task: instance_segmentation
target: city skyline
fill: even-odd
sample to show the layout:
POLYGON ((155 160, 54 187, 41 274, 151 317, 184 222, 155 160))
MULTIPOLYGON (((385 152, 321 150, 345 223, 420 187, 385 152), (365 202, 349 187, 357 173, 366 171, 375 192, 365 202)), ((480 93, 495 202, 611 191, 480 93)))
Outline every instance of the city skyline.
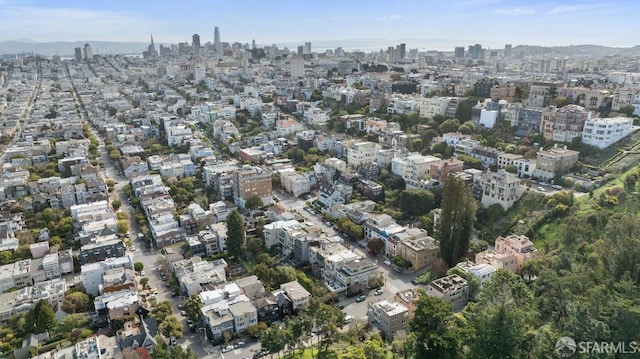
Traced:
MULTIPOLYGON (((379 39, 381 43, 370 46, 385 46, 390 41, 401 39, 440 39, 444 43, 436 47, 464 46, 477 42, 496 47, 505 43, 553 46, 588 44, 622 47, 639 45, 635 34, 640 33, 640 26, 633 18, 640 6, 634 1, 624 0, 613 3, 604 3, 591 0, 579 1, 545 1, 459 0, 448 2, 410 0, 373 3, 362 1, 339 2, 334 0, 312 3, 264 2, 251 1, 221 2, 193 1, 186 3, 173 1, 153 2, 147 0, 132 2, 114 1, 97 3, 72 0, 57 5, 40 0, 26 1, 0 0, 0 41, 28 39, 39 42, 66 41, 120 41, 147 42, 151 33, 157 43, 191 42, 191 36, 195 33, 200 34, 202 44, 214 41, 214 27, 220 27, 221 41, 249 43, 254 39, 261 45, 312 41, 368 40, 379 39)), ((408 46, 419 47, 423 45, 409 43, 408 46)))

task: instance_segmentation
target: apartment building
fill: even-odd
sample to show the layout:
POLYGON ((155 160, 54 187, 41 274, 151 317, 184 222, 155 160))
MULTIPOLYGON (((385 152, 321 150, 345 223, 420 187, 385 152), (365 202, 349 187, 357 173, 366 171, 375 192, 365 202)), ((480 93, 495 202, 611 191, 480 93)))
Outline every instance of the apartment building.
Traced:
POLYGON ((578 160, 579 152, 567 149, 565 145, 564 148, 560 148, 555 145, 551 150, 546 151, 541 148, 537 153, 536 163, 536 167, 533 173, 534 177, 544 180, 552 180, 555 176, 564 174, 570 171, 578 160))
POLYGON ((481 287, 492 278, 495 273, 497 269, 494 267, 486 263, 475 264, 475 263, 469 261, 465 261, 457 264, 456 266, 462 269, 466 272, 476 277, 480 286, 481 287))
POLYGON ((453 274, 437 279, 429 283, 426 287, 426 293, 428 295, 440 298, 444 301, 453 304, 455 310, 461 310, 468 303, 469 287, 468 282, 463 278, 455 274, 453 274))
POLYGON ((543 112, 540 130, 546 141, 563 142, 571 142, 573 139, 581 136, 586 121, 591 120, 592 112, 578 105, 568 105, 561 108, 557 108, 553 106, 543 112))
POLYGON ((384 298, 383 300, 368 303, 368 309, 367 316, 369 325, 380 330, 383 337, 389 340, 393 338, 398 331, 403 330, 407 327, 409 320, 409 310, 403 304, 396 302, 390 302, 384 298))
POLYGON ((504 169, 508 166, 514 165, 514 161, 519 160, 524 158, 522 155, 509 153, 501 153, 498 155, 497 164, 497 168, 500 169, 504 169))
POLYGON ((258 167, 254 167, 245 165, 233 174, 233 195, 235 203, 243 209, 247 200, 252 197, 256 196, 261 198, 264 205, 268 205, 272 203, 272 182, 271 173, 268 172, 258 167))
POLYGON ((81 274, 84 288, 87 293, 91 295, 96 296, 100 294, 100 287, 103 283, 103 276, 106 271, 117 268, 122 268, 133 269, 133 261, 131 255, 126 255, 126 256, 114 258, 109 258, 103 261, 94 263, 86 264, 81 267, 81 274))
POLYGON ((280 284, 280 289, 284 290, 287 295, 293 302, 293 310, 296 311, 304 309, 308 307, 311 296, 309 292, 296 281, 280 284))
POLYGON ((436 162, 430 164, 429 174, 431 178, 440 182, 443 183, 450 174, 458 173, 462 171, 464 166, 464 162, 455 158, 451 158, 447 159, 443 159, 436 162))
POLYGON ((481 205, 486 208, 494 204, 500 204, 506 210, 515 204, 522 196, 524 192, 524 188, 521 183, 522 181, 517 175, 509 173, 503 170, 496 172, 486 172, 473 176, 473 192, 475 197, 481 201, 481 205))
POLYGON ((415 311, 417 308, 417 303, 422 295, 422 292, 412 288, 406 290, 397 292, 394 296, 394 301, 401 304, 407 308, 409 313, 408 320, 410 320, 414 317, 415 311))
POLYGON ((517 260, 515 255, 513 252, 509 252, 499 253, 494 250, 489 249, 482 252, 476 254, 475 261, 478 264, 487 264, 493 266, 496 270, 503 269, 509 271, 516 274, 517 268, 517 260))
POLYGON ((258 317, 257 310, 253 303, 249 301, 240 301, 229 305, 229 311, 234 320, 234 325, 235 333, 238 334, 245 332, 248 327, 258 324, 258 317))
MULTIPOLYGON (((433 264, 437 259, 439 255, 439 246, 434 238, 427 235, 427 231, 416 228, 412 228, 404 232, 396 234, 390 237, 397 241, 396 254, 411 263, 411 270, 418 270, 426 266, 433 264)), ((390 257, 389 253, 386 254, 390 257)))
POLYGON ((404 231, 405 227, 398 224, 396 222, 392 217, 386 214, 381 214, 377 215, 372 215, 365 221, 363 227, 365 240, 369 240, 373 238, 378 238, 386 242, 387 238, 392 235, 404 231))
POLYGON ((585 122, 582 134, 582 142, 589 145, 602 149, 606 148, 621 140, 632 132, 633 132, 633 119, 625 117, 618 117, 614 118, 598 118, 590 119, 585 122))
POLYGON ((348 291, 357 292, 361 290, 368 289, 374 286, 378 277, 377 265, 373 261, 368 258, 360 258, 358 259, 352 259, 345 262, 335 276, 336 282, 347 289, 348 291))
POLYGON ((347 148, 347 163, 349 167, 354 168, 358 168, 367 165, 373 164, 375 161, 377 152, 383 148, 380 144, 372 142, 359 142, 353 144, 347 148))
POLYGON ((115 257, 121 257, 125 255, 126 249, 124 243, 114 235, 96 237, 92 242, 81 247, 78 257, 78 261, 80 265, 102 261, 108 258, 115 257))
POLYGON ((537 250, 527 236, 512 234, 506 237, 499 236, 495 241, 495 251, 500 254, 509 253, 513 253, 516 259, 516 273, 520 272, 524 263, 537 257, 537 250))

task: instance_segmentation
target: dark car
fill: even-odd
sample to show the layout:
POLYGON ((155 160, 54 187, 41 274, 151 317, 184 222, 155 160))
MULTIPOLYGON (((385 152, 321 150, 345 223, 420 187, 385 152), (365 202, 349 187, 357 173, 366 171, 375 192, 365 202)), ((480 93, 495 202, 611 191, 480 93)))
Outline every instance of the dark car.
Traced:
POLYGON ((343 304, 339 304, 336 306, 340 309, 344 309, 344 305, 343 304))
POLYGON ((416 285, 418 285, 418 283, 416 279, 412 279, 411 282, 411 284, 416 285))

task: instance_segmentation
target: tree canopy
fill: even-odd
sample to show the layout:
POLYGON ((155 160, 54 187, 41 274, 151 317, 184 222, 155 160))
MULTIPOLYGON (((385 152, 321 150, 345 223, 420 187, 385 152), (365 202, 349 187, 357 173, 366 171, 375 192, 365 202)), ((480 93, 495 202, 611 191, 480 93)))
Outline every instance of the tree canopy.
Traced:
POLYGON ((245 238, 245 229, 244 220, 241 214, 235 209, 228 217, 226 222, 227 228, 227 238, 226 242, 227 250, 230 256, 238 258, 242 255, 245 238))
POLYGON ((445 182, 443 190, 441 212, 437 234, 440 244, 440 251, 441 257, 450 267, 455 265, 459 260, 466 257, 468 252, 469 244, 473 231, 476 218, 477 205, 470 189, 461 179, 455 176, 448 176, 445 182))

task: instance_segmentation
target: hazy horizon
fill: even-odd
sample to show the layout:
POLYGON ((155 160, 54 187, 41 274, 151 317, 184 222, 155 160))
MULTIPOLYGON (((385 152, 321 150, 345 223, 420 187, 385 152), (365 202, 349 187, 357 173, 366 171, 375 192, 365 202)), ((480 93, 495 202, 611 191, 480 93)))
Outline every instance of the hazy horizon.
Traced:
MULTIPOLYGON (((380 45, 403 39, 438 39, 450 41, 446 47, 465 46, 476 43, 496 48, 508 43, 547 46, 561 46, 587 44, 617 47, 629 47, 637 45, 640 26, 634 17, 640 9, 640 3, 624 0, 609 3, 592 0, 577 1, 469 0, 454 0, 446 3, 430 0, 406 0, 375 2, 361 0, 347 1, 328 0, 321 2, 297 3, 284 1, 268 2, 245 0, 222 2, 200 0, 187 2, 142 0, 133 2, 118 0, 96 3, 77 0, 70 0, 58 3, 41 0, 0 0, 0 41, 13 41, 23 39, 39 42, 79 41, 149 42, 151 33, 157 43, 191 42, 192 34, 199 33, 202 43, 213 40, 214 27, 219 26, 222 41, 248 43, 254 39, 260 45, 301 43, 305 41, 351 41, 355 39, 378 39, 380 45)), ((408 47, 418 48, 423 46, 407 44, 408 47)))

